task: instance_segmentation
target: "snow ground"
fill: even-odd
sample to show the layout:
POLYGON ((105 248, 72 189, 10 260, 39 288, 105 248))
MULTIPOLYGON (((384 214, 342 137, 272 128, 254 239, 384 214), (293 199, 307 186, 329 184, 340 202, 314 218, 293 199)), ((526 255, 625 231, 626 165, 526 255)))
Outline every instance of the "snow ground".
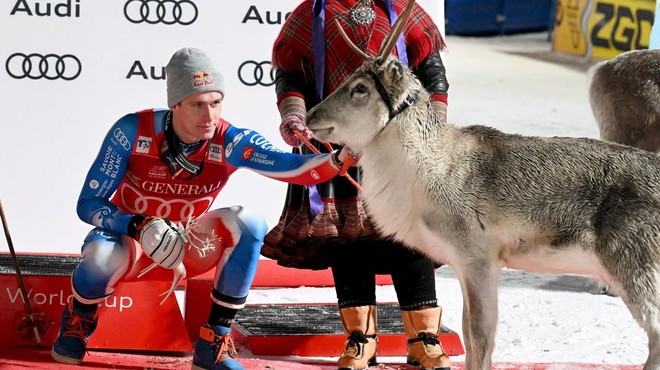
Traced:
MULTIPOLYGON (((596 364, 629 365, 643 364, 647 354, 647 342, 645 333, 632 318, 626 307, 619 298, 597 293, 597 284, 588 278, 573 276, 558 276, 530 273, 507 269, 502 271, 499 296, 499 318, 493 361, 526 363, 571 362, 596 364)), ((247 304, 286 303, 336 303, 334 288, 301 287, 280 289, 255 289, 250 294, 247 304)), ((462 298, 458 281, 450 267, 442 266, 436 273, 436 290, 443 309, 443 324, 461 335, 462 298)), ((378 301, 382 303, 396 302, 396 296, 391 286, 378 286, 377 291, 378 301)), ((451 357, 455 361, 464 361, 464 356, 451 357)), ((403 358, 394 358, 393 361, 403 361, 403 358)))

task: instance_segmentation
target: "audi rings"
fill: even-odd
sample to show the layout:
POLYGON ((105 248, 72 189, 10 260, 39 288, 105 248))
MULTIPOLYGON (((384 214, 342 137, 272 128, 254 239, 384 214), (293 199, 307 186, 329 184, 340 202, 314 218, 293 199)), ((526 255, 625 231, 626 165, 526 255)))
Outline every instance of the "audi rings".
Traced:
POLYGON ((43 78, 50 80, 62 79, 67 81, 72 80, 78 77, 83 69, 80 60, 75 56, 71 54, 65 54, 61 56, 54 54, 48 54, 44 55, 36 53, 27 54, 21 53, 15 53, 10 55, 6 62, 5 67, 8 74, 15 79, 20 79, 27 78, 36 80, 43 78))
POLYGON ((195 22, 198 16, 198 9, 194 2, 187 0, 129 0, 125 3, 124 10, 124 14, 127 20, 133 23, 138 24, 144 22, 148 24, 155 24, 162 23, 168 25, 172 25, 176 23, 183 25, 189 25, 195 22))
POLYGON ((244 84, 248 86, 254 86, 258 85, 265 86, 272 86, 275 82, 275 78, 274 71, 269 61, 258 62, 251 60, 247 60, 240 65, 238 69, 238 79, 244 84))
POLYGON ((113 133, 114 138, 117 139, 118 143, 126 150, 130 150, 131 146, 131 143, 120 128, 116 128, 113 133))

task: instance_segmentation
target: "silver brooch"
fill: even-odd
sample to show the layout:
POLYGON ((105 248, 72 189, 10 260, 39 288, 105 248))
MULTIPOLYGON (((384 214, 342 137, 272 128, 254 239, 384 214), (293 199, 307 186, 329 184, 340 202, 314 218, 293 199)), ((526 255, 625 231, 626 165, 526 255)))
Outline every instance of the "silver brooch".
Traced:
MULTIPOLYGON (((372 8, 362 1, 358 1, 362 6, 357 6, 349 10, 349 15, 352 22, 358 24, 365 25, 369 24, 375 20, 376 14, 372 8)), ((371 5, 371 0, 367 3, 371 5)))

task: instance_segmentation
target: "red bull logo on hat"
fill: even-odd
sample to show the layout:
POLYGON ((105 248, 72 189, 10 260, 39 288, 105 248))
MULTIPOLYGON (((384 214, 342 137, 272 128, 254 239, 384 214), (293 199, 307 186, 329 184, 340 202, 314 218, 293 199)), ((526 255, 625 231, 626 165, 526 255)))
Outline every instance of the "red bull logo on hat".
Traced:
POLYGON ((203 71, 201 71, 194 74, 193 73, 192 82, 192 86, 195 88, 214 85, 214 81, 212 76, 208 73, 203 71))

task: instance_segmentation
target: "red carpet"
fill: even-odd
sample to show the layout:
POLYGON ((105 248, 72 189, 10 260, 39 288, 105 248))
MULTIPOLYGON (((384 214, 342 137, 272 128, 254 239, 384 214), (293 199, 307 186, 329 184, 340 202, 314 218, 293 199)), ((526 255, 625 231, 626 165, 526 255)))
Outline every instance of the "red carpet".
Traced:
MULTIPOLYGON (((192 358, 190 354, 172 355, 155 355, 133 354, 93 351, 88 353, 82 366, 65 365, 53 362, 49 353, 49 349, 41 348, 17 347, 2 347, 0 351, 0 369, 7 370, 41 369, 45 370, 104 369, 137 370, 164 369, 177 370, 190 369, 192 358)), ((241 363, 248 370, 335 370, 334 362, 328 361, 317 362, 312 360, 284 358, 241 358, 241 363)), ((535 364, 523 363, 506 363, 502 362, 494 364, 493 370, 641 370, 643 365, 606 365, 567 363, 535 364)), ((382 364, 369 369, 396 370, 411 369, 415 368, 400 364, 382 364)), ((463 363, 454 363, 452 369, 463 370, 463 363)))

